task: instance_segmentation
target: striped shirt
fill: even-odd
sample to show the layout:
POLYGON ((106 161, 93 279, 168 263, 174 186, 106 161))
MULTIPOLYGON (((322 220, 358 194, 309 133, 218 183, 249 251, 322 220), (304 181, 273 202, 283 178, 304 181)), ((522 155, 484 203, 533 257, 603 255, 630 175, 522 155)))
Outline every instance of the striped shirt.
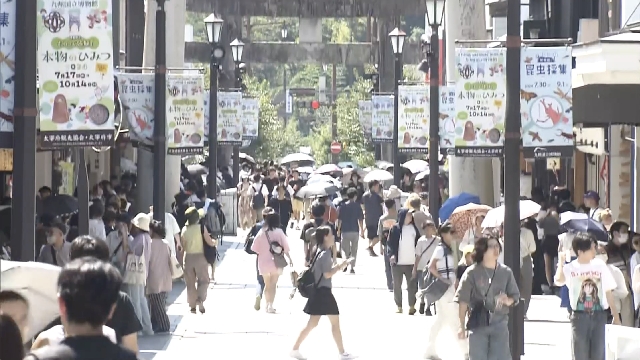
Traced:
POLYGON ((430 262, 437 261, 437 269, 439 274, 445 279, 452 279, 452 281, 456 279, 454 259, 452 253, 448 248, 445 255, 445 245, 439 244, 436 248, 431 258, 430 262))

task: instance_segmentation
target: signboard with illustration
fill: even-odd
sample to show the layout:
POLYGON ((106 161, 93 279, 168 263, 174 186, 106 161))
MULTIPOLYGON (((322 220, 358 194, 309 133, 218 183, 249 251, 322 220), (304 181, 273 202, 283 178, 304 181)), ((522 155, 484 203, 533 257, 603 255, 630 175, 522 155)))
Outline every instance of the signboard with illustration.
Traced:
POLYGON ((572 64, 571 47, 551 47, 547 48, 533 47, 522 48, 521 83, 520 97, 522 130, 523 154, 525 158, 549 158, 572 157, 574 150, 572 106, 572 83, 571 74, 572 64))
POLYGON ((389 95, 372 95, 372 142, 377 143, 386 143, 393 142, 393 134, 395 130, 393 127, 394 123, 394 97, 389 95))
POLYGON ((506 48, 482 48, 476 49, 456 48, 456 61, 458 68, 455 77, 456 99, 455 103, 456 119, 455 155, 463 157, 493 157, 502 156, 504 141, 506 94, 506 79, 505 72, 506 48))
POLYGON ((117 74, 119 93, 119 98, 122 104, 124 115, 128 124, 130 139, 151 147, 153 144, 155 97, 155 74, 124 73, 117 74))
POLYGON ((217 122, 217 136, 218 144, 223 145, 236 145, 240 146, 242 144, 243 136, 242 105, 243 104, 242 93, 238 92, 218 92, 218 107, 217 111, 218 115, 217 122))
POLYGON ((456 135, 456 114, 455 103, 456 97, 455 86, 440 86, 439 120, 440 152, 447 153, 454 150, 454 146, 456 135))
POLYGON ((168 126, 168 140, 167 142, 168 154, 173 155, 187 155, 202 154, 204 146, 204 103, 203 99, 204 87, 204 80, 202 74, 166 74, 166 119, 168 126))
POLYGON ((242 101, 242 111, 243 133, 242 139, 244 140, 258 139, 259 123, 259 115, 260 107, 259 100, 254 98, 243 98, 242 101))
POLYGON ((358 102, 359 120, 366 139, 371 139, 372 125, 372 100, 359 100, 358 102))
POLYGON ((427 153, 429 145, 429 87, 422 85, 400 85, 398 89, 399 102, 398 109, 398 151, 408 153, 427 153))
POLYGON ((7 1, 0 1, 0 132, 13 132, 14 85, 15 73, 15 62, 16 16, 16 2, 19 0, 11 0, 7 1))
POLYGON ((37 17, 39 88, 39 107, 41 144, 43 148, 62 147, 111 146, 114 142, 114 88, 112 28, 112 0, 72 1, 40 0, 41 7, 33 16, 37 17))

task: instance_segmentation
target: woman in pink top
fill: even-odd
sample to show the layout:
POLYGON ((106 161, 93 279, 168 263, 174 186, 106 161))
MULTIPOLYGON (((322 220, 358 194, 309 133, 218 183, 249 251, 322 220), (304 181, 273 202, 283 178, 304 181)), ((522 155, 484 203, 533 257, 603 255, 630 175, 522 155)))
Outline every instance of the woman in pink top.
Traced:
POLYGON ((266 311, 269 313, 275 313, 273 306, 276 290, 278 280, 283 271, 283 268, 277 268, 272 250, 282 251, 288 260, 290 266, 293 266, 291 258, 289 254, 289 247, 286 234, 280 228, 280 219, 278 214, 271 209, 266 209, 263 213, 265 226, 260 230, 254 239, 251 249, 257 254, 258 267, 259 273, 263 276, 265 285, 266 311))

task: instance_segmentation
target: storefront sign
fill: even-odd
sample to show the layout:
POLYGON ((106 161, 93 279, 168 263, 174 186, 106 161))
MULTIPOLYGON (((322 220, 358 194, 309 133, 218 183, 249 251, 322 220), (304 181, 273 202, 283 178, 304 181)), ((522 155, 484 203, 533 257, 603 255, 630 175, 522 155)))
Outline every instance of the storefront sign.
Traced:
POLYGON ((204 147, 204 101, 203 97, 204 89, 204 80, 202 74, 166 74, 166 111, 168 130, 168 137, 167 146, 169 155, 187 155, 202 154, 204 147))
POLYGON ((223 145, 236 145, 240 146, 242 144, 243 134, 242 109, 242 93, 238 92, 218 92, 218 107, 217 112, 218 116, 217 121, 217 136, 218 144, 223 145))
POLYGON ((43 148, 62 147, 111 146, 114 142, 114 88, 112 28, 112 0, 88 1, 71 1, 41 0, 37 14, 32 15, 37 17, 39 88, 40 131, 43 148))
POLYGON ((394 123, 394 97, 387 95, 372 95, 372 142, 377 143, 388 143, 393 141, 394 123))
POLYGON ((124 109, 123 113, 127 121, 129 130, 129 135, 132 140, 148 146, 153 146, 155 98, 155 74, 148 74, 121 73, 117 75, 119 91, 119 97, 124 109))
POLYGON ((402 85, 398 87, 399 104, 398 115, 398 148, 400 152, 409 153, 427 153, 429 146, 429 87, 422 85, 412 85, 410 86, 402 85))
POLYGON ((571 47, 553 47, 547 48, 527 47, 522 49, 521 82, 520 98, 522 127, 523 154, 525 158, 545 158, 572 157, 574 148, 572 108, 572 85, 571 72, 572 66, 571 47))
POLYGON ((439 124, 440 148, 441 152, 453 152, 456 135, 456 113, 455 105, 456 95, 454 86, 441 86, 440 89, 439 124))
POLYGON ((501 156, 503 152, 505 121, 506 93, 506 81, 505 70, 506 50, 502 48, 494 49, 477 49, 457 48, 456 53, 456 61, 458 65, 456 76, 456 99, 455 103, 456 119, 455 155, 466 157, 492 157, 501 156))
POLYGON ((242 98, 242 111, 243 133, 243 140, 249 140, 258 138, 259 125, 259 115, 260 107, 259 100, 254 98, 242 98))
POLYGON ((14 85, 15 65, 16 5, 17 0, 12 1, 0 1, 0 132, 13 132, 14 85))
POLYGON ((360 100, 358 102, 359 120, 366 139, 371 139, 372 125, 372 100, 360 100))

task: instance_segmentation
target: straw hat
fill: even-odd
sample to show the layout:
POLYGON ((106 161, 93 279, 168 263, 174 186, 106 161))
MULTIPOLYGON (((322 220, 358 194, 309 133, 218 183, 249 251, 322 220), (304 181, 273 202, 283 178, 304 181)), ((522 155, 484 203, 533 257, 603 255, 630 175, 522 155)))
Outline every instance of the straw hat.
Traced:
POLYGON ((401 197, 402 195, 402 193, 396 185, 392 185, 389 189, 387 195, 387 199, 396 199, 401 197))
POLYGON ((144 231, 148 232, 150 231, 149 227, 151 218, 150 218, 148 214, 143 213, 139 213, 131 221, 132 225, 144 231))

